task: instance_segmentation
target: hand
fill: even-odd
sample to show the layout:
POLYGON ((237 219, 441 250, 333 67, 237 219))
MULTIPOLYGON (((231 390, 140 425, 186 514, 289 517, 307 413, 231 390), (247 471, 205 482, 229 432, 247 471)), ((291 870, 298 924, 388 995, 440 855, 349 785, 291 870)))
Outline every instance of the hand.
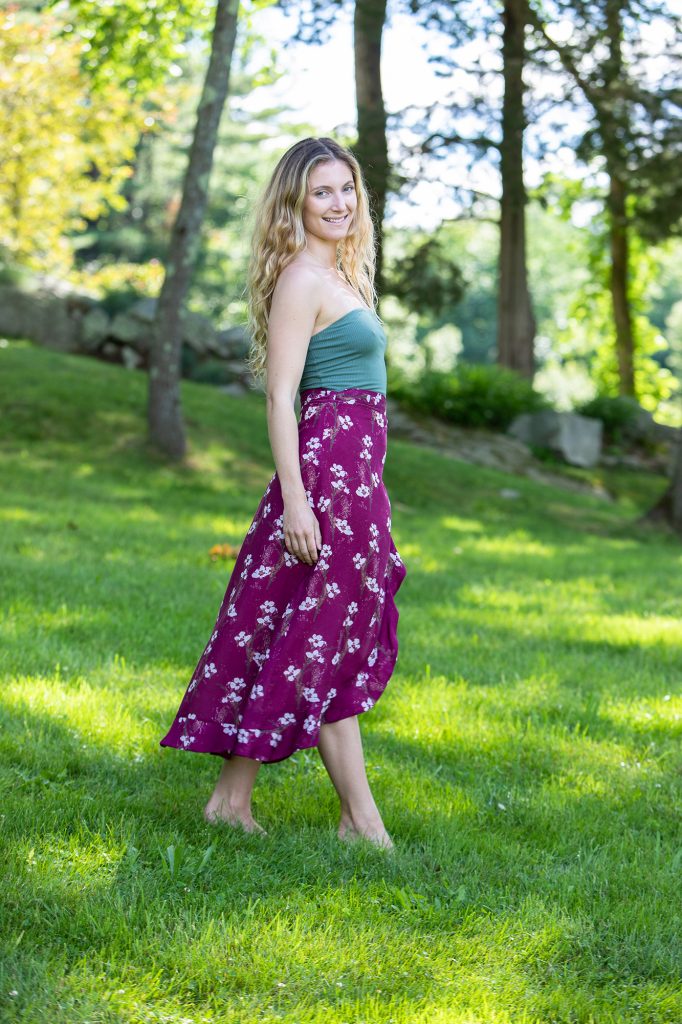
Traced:
POLYGON ((292 503, 284 505, 283 528, 285 545, 290 554, 310 565, 318 561, 318 551, 322 546, 321 530, 318 521, 306 500, 298 500, 292 503))

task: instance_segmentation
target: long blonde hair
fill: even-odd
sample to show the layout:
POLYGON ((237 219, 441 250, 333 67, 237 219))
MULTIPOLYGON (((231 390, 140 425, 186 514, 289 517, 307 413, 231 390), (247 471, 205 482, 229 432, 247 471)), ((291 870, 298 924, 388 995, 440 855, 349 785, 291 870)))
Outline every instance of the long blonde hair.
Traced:
POLYGON ((337 160, 345 162, 351 170, 355 186, 357 202, 352 231, 337 246, 337 268, 351 286, 359 293, 370 308, 376 308, 374 231, 370 211, 370 202, 359 163, 351 151, 329 137, 311 138, 299 141, 283 154, 275 168, 270 180, 255 206, 247 282, 248 329, 251 336, 247 365, 258 384, 265 385, 268 324, 273 291, 280 273, 307 246, 302 217, 311 172, 318 164, 337 160))

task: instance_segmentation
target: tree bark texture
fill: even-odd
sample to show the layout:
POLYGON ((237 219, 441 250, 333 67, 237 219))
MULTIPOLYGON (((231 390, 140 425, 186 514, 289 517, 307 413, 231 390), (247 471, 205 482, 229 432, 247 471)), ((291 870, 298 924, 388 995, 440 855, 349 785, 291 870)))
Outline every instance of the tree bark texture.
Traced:
POLYGON ((209 63, 198 107, 193 138, 183 185, 181 204, 172 230, 163 284, 157 307, 149 372, 148 425, 150 441, 173 459, 181 460, 187 448, 180 401, 181 352, 183 307, 196 261, 207 202, 209 182, 220 121, 229 89, 229 78, 238 20, 239 0, 217 0, 209 63))
POLYGON ((383 274, 383 224, 388 184, 389 167, 386 131, 386 113, 383 98, 380 67, 382 36, 386 14, 386 0, 356 0, 354 18, 354 46, 358 136, 354 151, 362 167, 373 210, 376 244, 376 286, 379 296, 382 292, 383 274))
POLYGON ((498 312, 497 343, 499 364, 517 371, 532 380, 534 373, 534 342, 536 327, 528 281, 526 255, 525 209, 527 200, 523 177, 523 139, 525 126, 523 73, 525 60, 525 29, 527 18, 527 0, 506 0, 503 15, 504 26, 502 47, 504 90, 500 152, 502 191, 500 217, 500 247, 498 273, 498 312))
POLYGON ((629 258, 628 229, 626 207, 626 190, 616 171, 611 171, 608 201, 610 256, 610 290, 616 337, 616 351, 619 381, 619 391, 620 395, 635 396, 634 360, 634 340, 629 291, 629 258))

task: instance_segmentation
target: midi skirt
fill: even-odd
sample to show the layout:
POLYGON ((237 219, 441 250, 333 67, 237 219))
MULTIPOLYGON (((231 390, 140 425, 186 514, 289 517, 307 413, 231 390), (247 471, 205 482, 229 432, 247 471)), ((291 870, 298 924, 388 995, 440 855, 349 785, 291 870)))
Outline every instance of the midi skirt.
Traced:
POLYGON ((318 746, 320 725, 364 713, 375 705, 392 675, 398 655, 396 594, 407 573, 391 535, 391 506, 383 480, 387 438, 386 397, 379 392, 356 388, 335 391, 316 387, 302 392, 298 430, 300 467, 307 500, 319 522, 322 541, 316 564, 308 565, 289 553, 284 543, 282 494, 277 472, 271 477, 238 554, 211 636, 196 667, 170 729, 159 745, 229 757, 234 754, 266 763, 281 761, 299 750, 318 746))

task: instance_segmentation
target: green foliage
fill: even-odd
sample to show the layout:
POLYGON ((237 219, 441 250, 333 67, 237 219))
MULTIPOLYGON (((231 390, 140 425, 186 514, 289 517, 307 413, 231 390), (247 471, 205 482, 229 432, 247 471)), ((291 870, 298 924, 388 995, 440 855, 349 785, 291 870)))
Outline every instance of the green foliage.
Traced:
POLYGON ((446 247, 444 240, 436 235, 429 238, 425 241, 413 236, 410 240, 409 250, 394 264, 385 289, 408 306, 421 312, 439 313, 457 304, 464 293, 464 281, 461 268, 446 247))
POLYGON ((428 414, 459 425, 505 431, 517 414, 545 409, 549 403, 535 391, 529 381, 515 372, 496 365, 481 365, 458 363, 452 372, 428 370, 415 381, 393 371, 389 381, 391 395, 407 409, 415 412, 428 414))
POLYGON ((589 401, 576 406, 575 411, 582 415, 601 420, 604 427, 605 440, 610 443, 621 443, 633 438, 636 433, 636 425, 641 415, 641 407, 635 398, 627 396, 614 396, 606 394, 599 394, 589 401))

